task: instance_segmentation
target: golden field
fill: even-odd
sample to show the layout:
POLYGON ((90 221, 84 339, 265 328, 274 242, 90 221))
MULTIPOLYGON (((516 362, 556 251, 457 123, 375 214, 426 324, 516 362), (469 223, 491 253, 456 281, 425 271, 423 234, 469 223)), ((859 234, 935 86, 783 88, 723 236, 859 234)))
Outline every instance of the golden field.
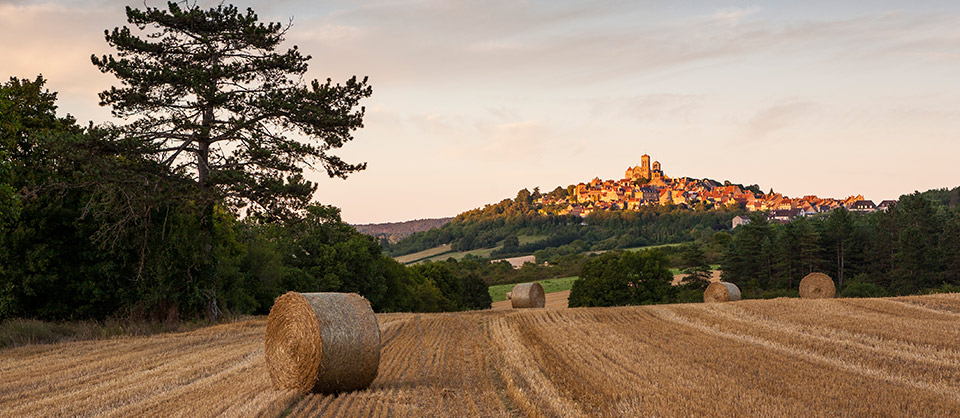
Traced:
POLYGON ((325 415, 342 416, 960 416, 960 293, 884 299, 777 300, 613 308, 510 310, 441 314, 378 314, 383 344, 379 375, 368 390, 328 396, 275 391, 270 386, 263 356, 264 318, 175 334, 21 347, 0 351, 0 415, 7 416, 179 416, 325 415))

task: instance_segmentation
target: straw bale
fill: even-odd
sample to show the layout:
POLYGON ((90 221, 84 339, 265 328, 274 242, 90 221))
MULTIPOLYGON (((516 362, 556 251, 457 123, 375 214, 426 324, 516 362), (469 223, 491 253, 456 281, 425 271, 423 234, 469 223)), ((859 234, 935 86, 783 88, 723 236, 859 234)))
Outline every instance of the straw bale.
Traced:
POLYGON ((363 389, 369 386, 378 373, 381 343, 378 323, 369 302, 360 295, 343 293, 303 293, 289 292, 276 299, 268 317, 265 339, 265 356, 272 383, 277 389, 294 389, 302 392, 333 393, 363 389))
POLYGON ((707 288, 704 293, 704 302, 719 302, 736 301, 741 299, 740 289, 735 284, 727 282, 712 282, 707 288))
POLYGON ((833 280, 826 274, 815 272, 804 277, 801 281, 799 287, 799 293, 801 298, 834 298, 836 294, 836 289, 833 280))
POLYGON ((511 294, 511 303, 513 308, 543 308, 545 305, 545 293, 542 286, 538 283, 525 283, 514 286, 511 294))

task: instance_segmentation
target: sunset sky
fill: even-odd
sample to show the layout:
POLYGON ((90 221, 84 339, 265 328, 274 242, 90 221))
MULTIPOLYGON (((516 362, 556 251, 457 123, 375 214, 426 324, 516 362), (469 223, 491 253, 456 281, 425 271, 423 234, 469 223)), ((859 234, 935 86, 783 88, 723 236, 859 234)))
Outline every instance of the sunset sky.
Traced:
MULTIPOLYGON (((350 223, 382 222, 448 216, 513 196, 521 188, 546 190, 595 178, 618 179, 646 153, 662 163, 664 174, 751 183, 792 196, 813 195, 840 198, 859 193, 877 202, 917 190, 960 186, 960 1, 861 1, 697 2, 480 0, 476 1, 237 1, 236 6, 253 8, 264 21, 294 21, 286 41, 313 57, 308 77, 343 81, 352 75, 368 76, 375 92, 366 102, 365 127, 337 154, 350 162, 367 161, 368 169, 341 181, 316 172, 308 176, 319 182, 317 201, 339 206, 350 223)), ((112 53, 103 38, 103 30, 126 24, 122 2, 99 0, 49 2, 0 0, 0 77, 48 78, 48 88, 59 93, 60 112, 97 123, 110 120, 109 110, 98 106, 97 93, 118 82, 90 64, 90 54, 112 53)), ((146 1, 149 6, 164 6, 166 2, 146 1)), ((220 3, 200 0, 203 7, 220 3)))

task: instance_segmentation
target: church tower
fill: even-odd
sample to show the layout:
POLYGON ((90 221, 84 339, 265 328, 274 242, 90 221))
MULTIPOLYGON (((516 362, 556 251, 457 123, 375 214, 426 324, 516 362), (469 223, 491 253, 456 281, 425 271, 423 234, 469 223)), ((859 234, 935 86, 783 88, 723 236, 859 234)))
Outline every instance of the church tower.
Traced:
POLYGON ((651 165, 650 164, 650 155, 644 154, 641 158, 641 178, 648 179, 650 178, 651 165))

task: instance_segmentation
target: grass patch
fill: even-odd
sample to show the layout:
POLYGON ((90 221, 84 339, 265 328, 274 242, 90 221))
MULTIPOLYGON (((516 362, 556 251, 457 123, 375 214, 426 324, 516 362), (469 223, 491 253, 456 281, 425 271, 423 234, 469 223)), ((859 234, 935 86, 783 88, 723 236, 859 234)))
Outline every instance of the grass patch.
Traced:
POLYGON ((528 244, 546 239, 548 235, 520 235, 517 237, 520 245, 528 244))
POLYGON ((502 246, 498 246, 493 248, 479 249, 469 251, 445 253, 431 257, 422 259, 412 264, 428 261, 442 261, 452 257, 457 260, 459 260, 470 254, 480 257, 489 258, 491 253, 496 250, 502 248, 502 246))
MULTIPOLYGON (((459 260, 470 254, 480 257, 489 258, 492 252, 502 248, 502 242, 497 246, 492 248, 478 249, 468 251, 456 252, 451 252, 451 244, 446 244, 418 252, 392 258, 403 264, 413 264, 428 261, 442 261, 451 257, 457 260, 459 260)), ((517 237, 520 245, 540 241, 548 237, 545 235, 522 235, 517 237)))
POLYGON ((113 320, 99 321, 81 321, 51 322, 32 319, 13 318, 0 321, 0 349, 35 344, 45 344, 65 342, 114 338, 124 336, 141 336, 172 332, 183 332, 215 324, 209 321, 195 321, 172 323, 137 322, 113 320))
POLYGON ((451 248, 451 244, 445 244, 439 246, 418 252, 395 257, 393 258, 397 261, 401 263, 407 264, 431 257, 450 252, 451 248))
POLYGON ((666 244, 634 247, 622 249, 625 251, 629 251, 634 252, 642 250, 646 250, 659 248, 670 247, 674 247, 682 245, 684 243, 674 243, 670 244, 666 244))
MULTIPOLYGON (((538 282, 543 286, 545 293, 552 293, 571 289, 573 284, 578 278, 578 276, 570 276, 572 277, 567 277, 543 280, 538 282)), ((496 302, 505 300, 505 293, 511 291, 517 283, 513 283, 511 284, 495 285, 488 288, 493 302, 496 302)))
MULTIPOLYGON (((400 256, 392 257, 398 262, 409 265, 427 261, 442 261, 452 257, 457 260, 460 260, 469 254, 485 258, 490 258, 492 252, 502 248, 502 242, 497 246, 492 248, 478 249, 468 251, 452 252, 450 244, 446 244, 436 247, 418 252, 400 256)), ((522 235, 518 237, 520 245, 536 242, 547 238, 547 235, 522 235)), ((677 243, 672 244, 667 244, 637 247, 622 249, 625 251, 638 251, 648 249, 679 246, 683 244, 677 243)), ((599 254, 607 251, 590 251, 586 254, 599 254)))

